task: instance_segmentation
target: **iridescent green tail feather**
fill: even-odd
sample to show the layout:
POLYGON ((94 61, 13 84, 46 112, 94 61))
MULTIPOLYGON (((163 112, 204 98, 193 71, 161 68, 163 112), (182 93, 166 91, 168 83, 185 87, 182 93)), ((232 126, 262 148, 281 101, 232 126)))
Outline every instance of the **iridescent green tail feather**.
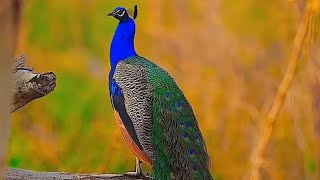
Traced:
MULTIPOLYGON (((130 100, 137 101, 146 97, 151 97, 151 104, 143 107, 150 108, 152 118, 143 118, 153 122, 144 122, 144 124, 150 124, 152 131, 152 143, 153 171, 152 175, 155 180, 167 180, 172 179, 183 180, 210 180, 212 177, 209 171, 209 159, 204 141, 192 109, 188 101, 171 76, 165 71, 143 57, 135 56, 123 61, 126 64, 120 64, 116 71, 122 76, 117 79, 120 86, 125 87, 123 82, 131 81, 127 84, 128 89, 122 88, 126 98, 127 91, 137 91, 139 96, 132 98, 128 98, 128 105, 130 100), (122 69, 123 65, 127 67, 122 69), (124 75, 130 72, 128 76, 124 75), (143 82, 147 84, 142 85, 143 82)), ((128 108, 129 114, 133 114, 135 107, 128 108)), ((138 134, 142 141, 146 138, 144 134, 138 134)), ((138 116, 146 116, 150 113, 145 114, 140 112, 138 116)), ((144 149, 151 149, 149 147, 144 149)))

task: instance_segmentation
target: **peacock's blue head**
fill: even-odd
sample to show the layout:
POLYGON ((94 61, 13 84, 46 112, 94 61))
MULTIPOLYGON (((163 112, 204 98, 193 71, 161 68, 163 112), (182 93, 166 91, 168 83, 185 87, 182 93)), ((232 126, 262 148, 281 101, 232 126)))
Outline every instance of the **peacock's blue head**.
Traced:
MULTIPOLYGON (((108 16, 112 16, 117 19, 121 22, 125 21, 129 19, 130 19, 130 17, 128 11, 128 10, 123 7, 118 7, 116 8, 111 12, 106 15, 108 16)), ((132 15, 131 15, 134 20, 137 16, 137 5, 134 6, 134 11, 132 15)))

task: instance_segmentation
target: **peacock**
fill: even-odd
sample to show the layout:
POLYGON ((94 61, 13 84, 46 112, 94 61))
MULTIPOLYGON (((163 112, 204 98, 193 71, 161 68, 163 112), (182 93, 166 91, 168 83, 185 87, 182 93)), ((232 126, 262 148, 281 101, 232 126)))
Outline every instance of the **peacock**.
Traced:
POLYGON ((142 162, 152 166, 152 175, 153 179, 166 180, 172 179, 183 180, 208 180, 213 179, 209 170, 209 158, 204 140, 191 106, 182 92, 172 77, 164 70, 152 62, 137 54, 134 47, 135 27, 135 20, 138 14, 137 5, 132 12, 123 7, 118 7, 106 15, 119 19, 119 22, 113 37, 110 48, 110 60, 111 68, 109 74, 109 85, 110 97, 115 116, 121 132, 127 144, 136 157, 136 171, 126 173, 131 176, 140 177, 144 176, 140 166, 142 162))

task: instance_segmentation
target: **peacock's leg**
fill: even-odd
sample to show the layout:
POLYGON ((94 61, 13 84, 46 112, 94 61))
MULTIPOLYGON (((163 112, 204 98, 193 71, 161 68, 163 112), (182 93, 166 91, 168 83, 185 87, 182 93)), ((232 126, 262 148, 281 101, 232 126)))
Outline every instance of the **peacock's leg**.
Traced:
POLYGON ((136 157, 135 172, 128 172, 124 174, 131 177, 140 178, 144 177, 144 175, 141 168, 141 161, 136 157))
POLYGON ((136 156, 136 161, 135 170, 137 174, 143 175, 142 169, 141 166, 141 162, 136 156))

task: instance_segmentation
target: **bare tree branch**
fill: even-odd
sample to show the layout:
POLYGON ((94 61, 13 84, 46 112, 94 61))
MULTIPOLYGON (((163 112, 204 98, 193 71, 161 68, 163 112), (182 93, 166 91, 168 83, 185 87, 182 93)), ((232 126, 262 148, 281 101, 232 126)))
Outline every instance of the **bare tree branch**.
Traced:
POLYGON ((288 92, 295 78, 297 70, 298 70, 299 60, 304 58, 308 59, 309 56, 310 46, 314 39, 315 32, 315 28, 314 23, 316 22, 316 18, 319 13, 319 0, 308 0, 305 8, 304 13, 295 37, 288 67, 280 84, 272 105, 266 117, 263 117, 263 119, 261 127, 257 141, 257 145, 255 146, 251 155, 251 162, 250 166, 249 175, 251 180, 257 180, 261 179, 260 174, 260 170, 263 164, 265 163, 263 157, 270 139, 276 119, 285 100, 288 92))

